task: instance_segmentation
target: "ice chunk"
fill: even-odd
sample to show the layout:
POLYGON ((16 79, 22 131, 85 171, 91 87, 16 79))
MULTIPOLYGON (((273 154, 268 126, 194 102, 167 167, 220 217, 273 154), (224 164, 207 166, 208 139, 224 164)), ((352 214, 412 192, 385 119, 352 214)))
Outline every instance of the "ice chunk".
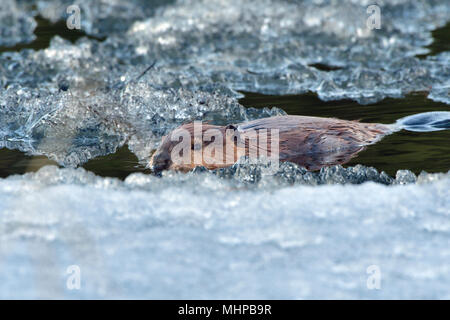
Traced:
MULTIPOLYGON (((396 181, 383 172, 379 173, 376 169, 359 165, 354 167, 344 168, 339 165, 331 167, 326 167, 316 172, 309 171, 293 163, 287 162, 280 162, 278 169, 271 167, 271 163, 263 160, 256 161, 247 158, 243 158, 231 167, 210 171, 220 177, 230 179, 246 184, 255 184, 261 186, 271 186, 275 185, 284 186, 294 184, 316 185, 329 184, 359 184, 370 181, 376 182, 388 185, 396 181)), ((202 171, 197 168, 193 171, 202 171)), ((415 175, 409 171, 406 172, 415 175)))
POLYGON ((398 170, 396 176, 396 183, 401 184, 415 183, 417 180, 417 176, 416 178, 415 174, 410 171, 406 170, 398 170))

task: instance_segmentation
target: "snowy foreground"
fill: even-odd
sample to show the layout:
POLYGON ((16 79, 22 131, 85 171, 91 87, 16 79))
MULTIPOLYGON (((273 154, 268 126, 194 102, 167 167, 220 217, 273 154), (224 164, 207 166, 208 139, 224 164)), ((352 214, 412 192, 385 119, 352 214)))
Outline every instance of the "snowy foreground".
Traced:
POLYGON ((235 182, 204 173, 185 175, 169 175, 162 178, 133 174, 124 181, 97 177, 81 169, 60 169, 46 166, 37 173, 11 177, 0 181, 0 298, 303 298, 450 298, 450 180, 448 176, 417 184, 385 186, 379 183, 367 182, 361 185, 287 186, 236 186, 235 182), (67 268, 73 265, 80 267, 81 286, 79 290, 69 290, 67 268), (375 265, 380 274, 380 289, 369 290, 367 268, 375 265))

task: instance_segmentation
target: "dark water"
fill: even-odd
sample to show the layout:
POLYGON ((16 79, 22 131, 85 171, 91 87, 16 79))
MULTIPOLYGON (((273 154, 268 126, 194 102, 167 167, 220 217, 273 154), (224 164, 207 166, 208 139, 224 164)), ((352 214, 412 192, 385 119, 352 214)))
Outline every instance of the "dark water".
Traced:
MULTIPOLYGON (((401 99, 386 99, 376 104, 364 106, 352 101, 345 100, 328 102, 324 102, 317 98, 315 94, 309 93, 301 95, 281 96, 274 96, 245 92, 245 98, 239 100, 241 104, 247 107, 280 107, 289 114, 340 118, 350 120, 360 120, 366 122, 392 123, 404 116, 430 111, 450 111, 450 106, 445 104, 431 101, 426 98, 427 93, 413 93, 401 99)), ((423 170, 430 172, 442 172, 450 170, 450 130, 444 131, 423 133, 402 131, 386 137, 381 141, 361 152, 347 166, 351 165, 362 164, 386 171, 389 175, 394 175, 398 169, 408 169, 418 173, 423 170)), ((116 153, 91 160, 82 167, 101 176, 117 177, 123 179, 132 172, 150 173, 125 146, 118 149, 116 153)), ((47 48, 52 37, 57 35, 73 42, 83 36, 87 36, 83 31, 67 29, 64 21, 54 24, 37 16, 38 25, 35 31, 36 40, 27 44, 19 44, 13 47, 0 47, 0 52, 28 49, 37 50, 47 48)), ((12 174, 22 174, 26 172, 36 171, 43 166, 56 163, 43 156, 30 156, 16 150, 0 149, 0 177, 5 177, 12 174)), ((431 56, 450 49, 450 23, 443 27, 433 31, 434 42, 428 46, 431 56)), ((335 70, 337 67, 318 64, 312 67, 327 71, 335 70)), ((99 41, 104 40, 88 36, 99 41)), ((421 55, 422 59, 428 55, 421 55)))
POLYGON ((124 179, 130 174, 134 172, 151 173, 151 171, 141 164, 139 162, 136 156, 129 150, 127 146, 123 146, 116 151, 116 153, 92 159, 82 166, 84 168, 101 176, 118 177, 116 178, 124 179))
POLYGON ((0 151, 0 178, 4 178, 12 174, 22 174, 28 172, 33 172, 46 165, 57 164, 44 156, 28 156, 24 153, 20 151, 16 150, 10 150, 6 148, 2 148, 0 151))

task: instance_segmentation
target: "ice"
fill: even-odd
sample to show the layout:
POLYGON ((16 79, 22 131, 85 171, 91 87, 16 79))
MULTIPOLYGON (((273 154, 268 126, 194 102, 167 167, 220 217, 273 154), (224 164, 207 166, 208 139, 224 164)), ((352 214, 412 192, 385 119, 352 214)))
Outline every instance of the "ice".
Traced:
POLYGON ((307 1, 298 3, 266 0, 262 1, 181 1, 164 9, 161 15, 135 24, 130 28, 126 42, 136 46, 136 54, 145 57, 159 57, 171 63, 184 63, 197 68, 198 72, 227 83, 233 89, 277 94, 300 93, 308 91, 317 92, 320 98, 327 100, 350 98, 364 104, 376 102, 386 97, 399 97, 410 91, 425 91, 434 86, 439 86, 449 78, 437 71, 442 67, 448 70, 448 59, 441 61, 430 58, 424 61, 413 56, 428 52, 424 47, 432 42, 430 31, 445 24, 449 18, 449 7, 444 1, 431 3, 422 1, 412 3, 404 1, 381 5, 383 24, 381 30, 369 30, 366 25, 368 3, 324 1, 320 3, 307 1), (325 72, 308 66, 315 63, 321 63, 340 67, 340 70, 325 72))
POLYGON ((356 185, 328 185, 317 187, 298 184, 288 187, 237 186, 230 180, 206 173, 172 174, 161 178, 135 173, 122 182, 116 179, 98 177, 81 169, 60 169, 50 166, 36 172, 0 180, 0 271, 0 298, 225 298, 448 298, 449 264, 448 240, 450 207, 450 180, 448 174, 432 182, 394 186, 386 186, 372 182, 356 185), (75 264, 81 268, 81 290, 70 290, 66 288, 67 267, 75 264), (381 272, 381 290, 368 290, 366 268, 375 264, 381 272))
MULTIPOLYGON (((44 154, 66 166, 76 166, 94 157, 112 152, 126 142, 141 161, 145 162, 161 135, 181 123, 201 118, 222 123, 277 114, 281 111, 246 111, 237 102, 238 90, 280 94, 314 92, 323 100, 354 99, 361 103, 375 102, 387 97, 399 97, 411 91, 430 91, 430 99, 448 102, 449 56, 448 51, 421 60, 414 55, 426 52, 425 46, 432 42, 430 31, 445 24, 449 16, 449 6, 443 1, 410 3, 403 1, 380 5, 384 13, 382 30, 369 30, 366 26, 366 3, 348 2, 338 4, 326 1, 319 5, 308 1, 299 3, 269 0, 259 1, 208 1, 182 1, 161 6, 146 17, 140 16, 146 11, 134 10, 144 4, 138 1, 128 2, 123 12, 136 11, 129 22, 115 30, 118 3, 98 3, 90 9, 104 12, 105 24, 95 22, 96 15, 86 15, 87 22, 110 31, 104 42, 84 38, 73 44, 58 37, 53 38, 48 49, 37 51, 6 52, 0 56, 0 113, 2 145, 36 154, 44 154), (309 66, 315 63, 337 66, 337 70, 323 71, 309 66), (156 61, 156 66, 136 81, 139 75, 156 61), (213 102, 201 105, 205 99, 213 102)), ((46 6, 64 7, 66 3, 41 1, 37 5, 42 12, 55 13, 46 6)))
POLYGON ((5 46, 13 46, 19 43, 29 42, 35 39, 33 32, 37 24, 30 12, 25 11, 23 6, 14 0, 2 0, 0 3, 0 47, 5 46))
POLYGON ((433 58, 438 62, 436 67, 433 71, 437 74, 441 74, 446 79, 440 85, 436 85, 432 87, 429 95, 427 96, 432 100, 445 103, 450 104, 450 52, 444 52, 433 58))
MULTIPOLYGON (((285 186, 295 184, 315 185, 332 184, 360 184, 366 182, 371 181, 387 185, 391 184, 416 182, 416 176, 412 172, 405 170, 405 174, 401 171, 398 179, 393 179, 384 172, 379 173, 375 168, 367 167, 360 165, 354 167, 344 168, 340 165, 329 167, 325 167, 316 172, 309 171, 293 163, 287 162, 280 162, 278 168, 271 167, 271 163, 263 160, 257 161, 246 158, 241 158, 236 164, 230 167, 214 170, 209 172, 222 178, 231 179, 239 183, 246 185, 256 185, 259 187, 267 186, 271 188, 275 186, 285 186), (413 176, 415 180, 404 178, 404 175, 413 176)), ((208 172, 206 169, 197 167, 193 172, 208 172)))
POLYGON ((184 84, 183 76, 179 74, 168 74, 167 70, 157 66, 137 82, 138 75, 148 66, 107 73, 114 62, 111 58, 107 64, 102 62, 102 56, 97 55, 99 49, 96 43, 86 39, 75 45, 56 36, 48 49, 36 52, 9 53, 3 56, 4 60, 3 68, 6 72, 3 77, 5 89, 0 89, 0 123, 2 128, 0 145, 19 149, 34 154, 44 154, 65 166, 76 166, 94 157, 111 153, 126 142, 139 159, 145 162, 163 134, 185 122, 197 119, 222 124, 236 122, 285 113, 278 109, 246 109, 237 102, 239 94, 220 84, 212 84, 206 79, 198 79, 196 84, 184 84))
POLYGON ((134 21, 145 19, 151 17, 160 5, 171 3, 173 1, 161 0, 131 0, 126 2, 118 0, 101 1, 93 0, 84 1, 78 0, 36 0, 37 13, 54 24, 61 20, 66 20, 72 11, 66 12, 70 6, 78 6, 80 13, 81 28, 88 34, 100 37, 104 37, 116 32, 125 32, 134 21))
MULTIPOLYGON (((141 161, 145 161, 156 142, 169 129, 184 122, 200 118, 223 123, 234 120, 243 121, 250 117, 237 102, 238 90, 280 94, 314 92, 323 100, 352 99, 364 104, 378 101, 386 97, 400 97, 411 91, 430 91, 430 99, 448 102, 449 56, 448 51, 421 59, 414 56, 428 51, 425 47, 432 42, 430 31, 444 25, 448 20, 450 7, 443 1, 419 1, 412 3, 405 1, 381 4, 382 30, 369 30, 366 25, 368 3, 349 2, 290 2, 270 0, 259 1, 209 1, 179 1, 173 4, 148 6, 149 13, 143 10, 143 2, 131 1, 126 4, 97 2, 93 5, 77 2, 85 13, 83 28, 89 33, 107 36, 105 42, 84 38, 73 44, 58 37, 53 38, 48 49, 37 51, 6 52, 0 55, 0 116, 2 123, 1 140, 10 139, 1 144, 15 148, 11 140, 25 141, 15 147, 31 153, 47 155, 64 165, 76 166, 96 156, 112 152, 126 141, 141 161), (310 66, 316 63, 339 67, 335 70, 323 71, 310 66), (135 12, 123 24, 114 22, 130 11, 135 12), (156 66, 137 81, 138 76, 156 61, 156 66), (203 98, 215 101, 200 107, 203 98), (42 144, 41 136, 52 142, 42 144), (112 123, 121 124, 114 129, 112 123)), ((38 1, 38 13, 52 15, 68 3, 62 1, 38 1)), ((254 111, 251 116, 260 117, 280 112, 254 111)), ((55 22, 59 14, 47 18, 55 22)))
POLYGON ((282 163, 274 175, 268 175, 264 163, 252 164, 245 158, 232 167, 211 172, 201 167, 188 174, 164 172, 161 177, 133 173, 125 181, 99 177, 76 166, 98 156, 112 153, 126 143, 144 165, 163 134, 185 122, 201 119, 224 125, 284 113, 277 108, 247 109, 238 103, 239 90, 278 94, 316 93, 323 100, 350 98, 364 104, 417 91, 429 92, 429 98, 449 104, 450 54, 445 52, 420 58, 432 41, 432 31, 447 24, 450 16, 448 1, 380 1, 382 29, 369 31, 366 26, 368 1, 203 0, 162 3, 141 1, 7 1, 7 10, 0 10, 0 46, 33 40, 34 18, 38 14, 53 22, 66 18, 64 12, 69 4, 80 5, 82 30, 105 41, 84 37, 73 43, 55 36, 47 49, 0 53, 0 146, 48 156, 67 168, 45 167, 38 172, 0 179, 0 298, 340 298, 449 298, 450 173, 428 174, 399 170, 394 178, 367 166, 331 167, 312 173, 292 163, 282 163), (81 267, 81 290, 69 290, 66 286, 68 266, 81 267), (367 267, 376 265, 381 273, 381 290, 367 289, 367 267))

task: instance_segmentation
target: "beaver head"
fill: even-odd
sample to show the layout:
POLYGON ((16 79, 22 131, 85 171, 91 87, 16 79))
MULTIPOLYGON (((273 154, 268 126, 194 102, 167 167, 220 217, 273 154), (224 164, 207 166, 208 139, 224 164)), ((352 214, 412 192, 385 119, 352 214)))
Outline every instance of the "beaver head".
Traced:
POLYGON ((209 169, 214 169, 231 165, 235 162, 235 155, 236 149, 235 140, 237 132, 236 127, 232 125, 224 126, 219 126, 201 123, 202 122, 195 122, 182 125, 163 137, 159 146, 152 156, 149 164, 153 172, 157 173, 166 170, 188 171, 198 166, 203 166, 209 169), (231 153, 226 151, 230 151, 232 147, 231 153), (221 153, 217 152, 219 149, 221 153))

